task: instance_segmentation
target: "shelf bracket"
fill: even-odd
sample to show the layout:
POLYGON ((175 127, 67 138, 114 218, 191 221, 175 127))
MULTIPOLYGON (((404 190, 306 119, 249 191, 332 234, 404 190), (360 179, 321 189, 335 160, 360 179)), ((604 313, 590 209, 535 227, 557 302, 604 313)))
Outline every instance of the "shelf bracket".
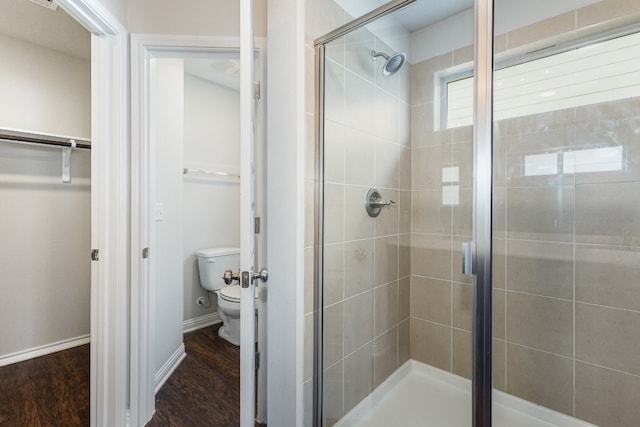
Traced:
POLYGON ((62 147, 62 183, 71 183, 71 153, 76 147, 76 141, 73 139, 70 140, 71 146, 69 147, 62 147))

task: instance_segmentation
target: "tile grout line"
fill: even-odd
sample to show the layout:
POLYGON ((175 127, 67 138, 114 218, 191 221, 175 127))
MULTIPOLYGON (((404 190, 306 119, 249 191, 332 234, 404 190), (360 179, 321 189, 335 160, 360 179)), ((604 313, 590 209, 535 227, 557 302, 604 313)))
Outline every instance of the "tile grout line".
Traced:
MULTIPOLYGON (((508 255, 508 216, 508 192, 505 188, 504 195, 504 231, 505 239, 503 244, 504 260, 504 268, 503 275, 505 295, 504 318, 504 336, 505 340, 504 353, 504 364, 503 368, 504 376, 504 388, 505 392, 508 392, 508 342, 508 302, 508 261, 507 263, 508 255)), ((503 167, 506 174, 508 165, 506 153, 506 145, 505 147, 504 158, 502 159, 504 163, 503 167)))
MULTIPOLYGON (((573 313, 572 317, 573 323, 572 337, 573 343, 573 348, 572 369, 573 367, 572 378, 573 382, 572 386, 572 415, 576 416, 576 337, 576 261, 576 183, 574 177, 573 194, 573 313)), ((575 109, 572 110, 573 116, 573 144, 575 144, 576 120, 575 113, 575 109)), ((576 26, 577 28, 577 11, 575 12, 576 26)))
MULTIPOLYGON (((450 270, 449 274, 450 278, 449 282, 450 300, 449 304, 450 324, 449 328, 450 330, 450 364, 449 368, 450 372, 453 372, 453 358, 454 354, 453 343, 453 277, 453 253, 454 247, 453 249, 454 209, 450 209, 450 225, 451 229, 450 236, 450 270)), ((449 152, 449 163, 453 165, 453 151, 452 148, 449 152)), ((439 169, 439 174, 442 182, 442 168, 439 169)), ((453 135, 451 133, 451 141, 448 141, 451 143, 453 139, 453 135)), ((453 54, 451 59, 453 62, 453 54)))
MULTIPOLYGON (((345 308, 347 282, 346 281, 346 250, 343 249, 342 253, 343 263, 343 269, 342 274, 343 278, 342 295, 342 341, 342 357, 340 361, 342 364, 341 380, 342 396, 342 406, 340 412, 340 418, 345 414, 345 371, 344 367, 346 358, 345 351, 346 346, 345 321, 346 316, 344 312, 345 308)), ((342 171, 343 179, 346 183, 346 126, 342 130, 343 134, 341 140, 345 142, 342 145, 342 171)), ((343 202, 342 200, 343 216, 342 232, 343 248, 346 235, 346 184, 343 193, 343 202)), ((343 78, 343 82, 344 86, 342 96, 343 105, 342 106, 343 114, 346 114, 346 102, 345 98, 346 86, 346 74, 343 78)))

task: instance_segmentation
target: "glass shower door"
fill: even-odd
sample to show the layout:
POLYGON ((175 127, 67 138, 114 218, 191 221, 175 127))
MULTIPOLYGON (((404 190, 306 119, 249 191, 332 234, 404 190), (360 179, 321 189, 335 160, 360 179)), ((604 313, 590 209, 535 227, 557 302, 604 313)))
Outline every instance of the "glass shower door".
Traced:
POLYGON ((324 198, 324 285, 323 289, 324 317, 324 409, 324 425, 332 425, 362 402, 371 392, 408 359, 409 248, 410 170, 409 126, 410 114, 410 65, 400 56, 395 56, 396 63, 383 57, 407 49, 388 45, 395 39, 382 37, 369 27, 363 27, 325 45, 324 198), (386 63, 392 75, 382 75, 386 63), (369 214, 365 205, 368 195, 371 200, 369 214))
POLYGON ((601 426, 633 426, 640 420, 640 285, 640 140, 640 29, 637 25, 640 5, 637 1, 614 1, 532 2, 515 6, 510 0, 495 1, 494 151, 493 280, 493 399, 497 425, 498 408, 515 395, 533 404, 534 413, 557 421, 557 425, 587 425, 562 416, 566 415, 601 426))
MULTIPOLYGON (((436 8, 426 2, 410 2, 378 17, 366 16, 315 42, 321 78, 320 142, 323 165, 319 195, 323 198, 320 211, 321 285, 316 308, 322 313, 321 390, 322 425, 412 426, 423 425, 471 426, 471 386, 472 364, 471 279, 460 272, 460 244, 472 238, 473 125, 472 109, 462 104, 452 112, 443 108, 451 83, 473 75, 474 8, 471 0, 436 8), (406 388, 414 379, 430 381, 425 389, 406 388), (428 386, 438 383, 442 388, 428 386)), ((339 2, 350 15, 348 2, 339 2)))

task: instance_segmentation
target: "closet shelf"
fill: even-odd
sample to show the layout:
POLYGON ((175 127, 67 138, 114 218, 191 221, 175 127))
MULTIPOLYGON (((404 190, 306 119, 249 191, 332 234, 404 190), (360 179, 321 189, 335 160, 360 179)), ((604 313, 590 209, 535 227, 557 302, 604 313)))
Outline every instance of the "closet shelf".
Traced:
POLYGON ((62 152, 62 183, 71 183, 70 173, 71 163, 71 151, 77 149, 91 149, 91 141, 78 138, 70 138, 52 135, 49 135, 4 129, 0 129, 0 142, 19 144, 47 146, 61 148, 62 152))
POLYGON ((218 171, 213 171, 201 169, 183 168, 183 175, 199 174, 206 175, 211 177, 222 178, 233 178, 240 179, 240 174, 235 174, 218 171))

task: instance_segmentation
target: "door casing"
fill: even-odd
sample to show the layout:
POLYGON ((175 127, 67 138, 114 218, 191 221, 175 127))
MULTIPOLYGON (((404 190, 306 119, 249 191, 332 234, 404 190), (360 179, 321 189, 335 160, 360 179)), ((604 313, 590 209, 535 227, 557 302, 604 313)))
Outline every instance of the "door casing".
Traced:
POLYGON ((91 263, 91 311, 90 390, 90 426, 124 426, 129 424, 127 419, 129 374, 128 318, 129 262, 128 252, 129 236, 129 161, 128 106, 129 102, 128 69, 128 34, 126 28, 97 0, 57 0, 57 4, 92 34, 91 49, 91 138, 92 142, 91 165, 91 248, 99 250, 99 260, 91 263))
MULTIPOLYGON (((150 136, 150 99, 149 88, 150 80, 149 67, 150 61, 154 56, 175 57, 185 57, 193 55, 239 52, 240 42, 236 37, 222 37, 131 34, 131 100, 132 116, 131 131, 132 142, 131 243, 131 275, 132 279, 131 300, 131 413, 132 425, 143 425, 152 418, 155 408, 155 393, 153 365, 153 319, 151 271, 151 259, 142 257, 144 248, 149 248, 153 240, 153 226, 150 215, 150 203, 152 183, 151 168, 152 142, 150 136)), ((256 48, 259 65, 263 62, 263 40, 256 40, 256 48)), ((153 256, 153 248, 148 252, 153 256)))

